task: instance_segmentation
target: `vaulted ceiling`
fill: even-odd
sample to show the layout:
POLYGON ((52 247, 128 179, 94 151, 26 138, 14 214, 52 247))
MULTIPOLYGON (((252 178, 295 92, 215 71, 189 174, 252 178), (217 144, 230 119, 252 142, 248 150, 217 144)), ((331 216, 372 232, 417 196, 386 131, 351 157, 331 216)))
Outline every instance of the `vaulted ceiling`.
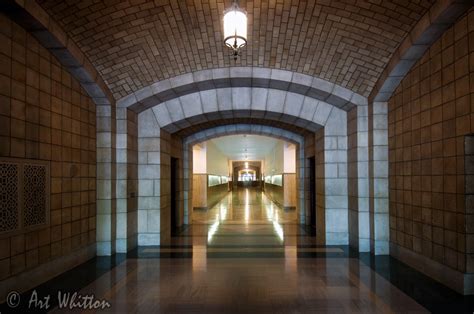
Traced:
POLYGON ((290 70, 316 76, 338 84, 362 95, 368 96, 393 53, 411 29, 432 4, 434 0, 393 0, 389 1, 371 0, 344 0, 340 1, 324 0, 266 0, 240 1, 240 6, 247 10, 249 19, 249 44, 244 50, 242 56, 236 63, 230 58, 222 40, 222 17, 224 9, 230 5, 231 0, 130 0, 126 1, 112 0, 97 1, 93 0, 37 0, 41 5, 61 26, 83 51, 100 73, 117 99, 160 80, 198 70, 229 66, 257 66, 290 70))

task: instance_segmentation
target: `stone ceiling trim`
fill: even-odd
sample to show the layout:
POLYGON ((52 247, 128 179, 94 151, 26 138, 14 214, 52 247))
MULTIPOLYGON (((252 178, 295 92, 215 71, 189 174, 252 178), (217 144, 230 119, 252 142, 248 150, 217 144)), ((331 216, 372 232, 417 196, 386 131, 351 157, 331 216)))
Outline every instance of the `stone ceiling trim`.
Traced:
POLYGON ((287 130, 275 127, 263 125, 245 124, 235 124, 233 125, 229 125, 214 127, 196 133, 185 138, 183 142, 185 146, 197 144, 205 141, 224 136, 230 135, 249 134, 266 136, 283 140, 290 142, 294 144, 299 144, 301 148, 305 140, 302 136, 287 130))
POLYGON ((343 110, 327 103, 310 97, 295 93, 275 89, 240 87, 231 87, 197 92, 169 100, 151 108, 154 114, 159 127, 164 128, 167 132, 174 133, 198 123, 207 122, 209 118, 216 119, 243 118, 260 118, 289 123, 313 132, 326 125, 330 115, 337 111, 343 112, 343 110))
POLYGON ((295 93, 322 101, 347 111, 358 105, 367 105, 366 98, 348 89, 322 79, 299 73, 283 70, 255 67, 228 67, 192 72, 157 82, 118 100, 117 107, 127 107, 138 113, 164 102, 193 93, 214 89, 234 87, 253 87, 273 89, 295 93))
POLYGON ((51 52, 68 71, 81 85, 96 105, 109 105, 115 103, 115 99, 105 83, 97 71, 92 64, 76 45, 61 28, 37 2, 33 0, 4 0, 0 7, 0 11, 7 15, 16 23, 23 27, 35 37, 41 45, 51 52))
POLYGON ((185 129, 202 123, 225 119, 237 119, 246 117, 250 117, 248 120, 249 122, 260 119, 276 122, 285 121, 292 121, 297 128, 304 129, 310 132, 315 132, 321 128, 321 126, 303 119, 299 119, 287 114, 280 114, 270 113, 263 111, 237 110, 229 110, 229 111, 205 113, 196 116, 190 119, 186 119, 178 120, 163 127, 164 130, 172 134, 179 132, 185 129))
POLYGON ((228 125, 241 124, 251 124, 276 127, 282 129, 298 134, 304 137, 312 133, 310 130, 303 128, 294 124, 286 123, 282 120, 276 121, 254 118, 250 118, 241 118, 223 119, 213 120, 195 124, 188 128, 183 129, 178 132, 173 134, 182 138, 185 138, 193 134, 209 128, 228 125))
POLYGON ((371 101, 385 102, 389 100, 397 87, 410 70, 423 56, 430 46, 436 42, 446 30, 454 24, 458 18, 462 16, 474 3, 472 0, 438 0, 422 18, 418 22, 400 45, 392 57, 379 79, 375 87, 368 98, 371 101))

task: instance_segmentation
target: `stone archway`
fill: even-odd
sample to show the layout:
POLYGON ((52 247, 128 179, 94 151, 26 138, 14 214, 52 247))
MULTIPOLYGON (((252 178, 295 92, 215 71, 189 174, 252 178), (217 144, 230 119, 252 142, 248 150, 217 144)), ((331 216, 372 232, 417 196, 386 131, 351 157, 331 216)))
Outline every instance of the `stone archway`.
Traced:
POLYGON ((222 125, 250 124, 273 126, 304 136, 305 158, 311 154, 316 157, 318 208, 320 224, 317 229, 317 239, 322 244, 349 244, 361 251, 373 251, 377 254, 385 254, 388 249, 388 229, 371 233, 369 229, 388 224, 388 214, 372 215, 369 210, 370 196, 368 155, 371 132, 379 132, 369 128, 369 112, 366 98, 348 90, 318 78, 287 71, 268 69, 239 67, 222 69, 199 71, 156 83, 118 101, 117 112, 135 112, 137 119, 136 138, 129 139, 132 145, 135 140, 138 153, 137 171, 138 193, 137 216, 138 224, 137 241, 139 245, 157 245, 165 242, 169 234, 164 214, 168 211, 167 199, 169 195, 167 180, 163 175, 169 171, 169 161, 174 150, 175 157, 183 155, 182 142, 185 137, 203 130, 222 125), (145 190, 152 193, 143 195, 145 190))
MULTIPOLYGON (((169 236, 165 213, 169 207, 166 201, 169 193, 164 175, 168 170, 170 157, 184 154, 183 150, 177 151, 174 147, 181 146, 183 140, 174 136, 190 128, 197 133, 202 125, 207 125, 224 120, 234 121, 240 119, 251 123, 277 125, 281 124, 289 131, 305 132, 305 143, 302 148, 309 142, 318 161, 318 179, 320 183, 319 198, 320 225, 318 229, 318 238, 321 244, 348 244, 349 233, 348 222, 347 129, 347 112, 341 108, 302 94, 277 89, 254 87, 226 87, 191 93, 162 102, 139 113, 138 118, 138 180, 142 186, 160 178, 160 190, 155 192, 153 196, 140 196, 138 202, 138 216, 139 222, 138 245, 150 245, 164 243, 169 236), (148 156, 160 156, 152 161, 148 156), (155 222, 148 228, 150 221, 155 222), (158 221, 161 227, 157 229, 158 221)), ((300 203, 304 203, 304 188, 300 192, 300 203)), ((302 166, 306 160, 300 160, 302 166)))
MULTIPOLYGON (((154 84, 119 101, 117 111, 136 114, 136 137, 126 137, 132 146, 135 140, 138 157, 136 174, 138 185, 137 219, 138 223, 137 240, 138 245, 156 245, 166 242, 169 237, 167 218, 169 192, 167 178, 163 175, 168 173, 170 158, 183 157, 183 139, 193 134, 222 125, 249 124, 269 126, 301 135, 304 139, 304 155, 299 161, 307 166, 305 157, 316 156, 317 170, 318 219, 317 238, 320 244, 348 244, 362 251, 370 251, 371 235, 368 228, 375 225, 375 218, 369 214, 369 170, 367 166, 368 142, 368 106, 365 98, 343 88, 319 79, 287 71, 255 68, 231 68, 197 72, 154 84), (208 76, 214 73, 228 76, 210 80, 208 76)), ((379 253, 385 252, 388 247, 388 231, 385 236, 379 233, 379 253)), ((309 178, 305 178, 299 199, 303 199, 309 178)), ((386 215, 377 220, 385 223, 386 215)))

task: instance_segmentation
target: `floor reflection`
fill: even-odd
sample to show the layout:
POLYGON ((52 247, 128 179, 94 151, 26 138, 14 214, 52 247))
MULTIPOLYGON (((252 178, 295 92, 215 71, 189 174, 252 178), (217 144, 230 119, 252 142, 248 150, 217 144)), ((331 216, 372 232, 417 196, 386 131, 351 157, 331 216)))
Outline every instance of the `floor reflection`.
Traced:
POLYGON ((346 247, 330 247, 317 245, 315 237, 308 234, 302 226, 298 225, 295 211, 284 211, 259 191, 251 189, 240 189, 228 195, 218 204, 208 211, 194 211, 194 223, 172 239, 171 244, 153 247, 140 247, 122 263, 81 290, 81 293, 94 293, 97 298, 106 298, 114 307, 103 312, 227 313, 287 313, 291 312, 304 313, 324 312, 345 313, 426 312, 424 308, 358 259, 353 257, 346 247))
POLYGON ((293 236, 297 232, 296 219, 297 215, 295 210, 286 211, 282 209, 257 188, 239 188, 225 196, 219 203, 209 210, 196 210, 193 214, 193 232, 193 236, 199 236, 199 227, 206 226, 207 230, 207 244, 210 245, 254 245, 258 244, 263 245, 281 245, 285 243, 285 226, 282 224, 287 224, 286 229, 289 230, 293 229, 293 236))
POLYGON ((296 210, 284 210, 271 200, 260 190, 256 188, 238 188, 228 194, 216 205, 208 210, 195 210, 193 213, 193 224, 209 224, 219 220, 224 223, 233 224, 260 224, 275 221, 279 223, 297 223, 297 215, 296 210))

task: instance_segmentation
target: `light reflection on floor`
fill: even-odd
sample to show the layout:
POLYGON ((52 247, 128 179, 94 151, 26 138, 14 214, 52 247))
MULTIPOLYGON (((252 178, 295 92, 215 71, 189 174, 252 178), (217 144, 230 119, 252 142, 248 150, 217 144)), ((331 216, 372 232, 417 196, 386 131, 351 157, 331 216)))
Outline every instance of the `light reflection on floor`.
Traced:
POLYGON ((266 236, 274 239, 273 244, 282 244, 285 240, 285 233, 283 224, 297 224, 297 217, 296 210, 284 210, 271 200, 262 192, 258 189, 254 188, 239 188, 234 191, 226 195, 219 203, 209 210, 197 210, 193 212, 193 225, 209 225, 207 239, 208 244, 214 244, 213 238, 217 235, 221 237, 230 232, 239 230, 241 232, 252 234, 258 230, 267 232, 266 236), (227 225, 224 229, 221 225, 227 225), (230 225, 236 225, 234 229, 230 225))
POLYGON ((243 189, 228 195, 208 212, 194 212, 195 222, 182 232, 172 237, 172 244, 138 248, 136 256, 130 254, 125 261, 81 290, 82 294, 92 294, 111 302, 114 307, 103 312, 226 313, 301 313, 329 312, 334 313, 383 313, 387 312, 416 313, 426 311, 420 305, 356 258, 351 257, 346 247, 329 247, 317 245, 315 237, 305 232, 304 228, 297 224, 295 211, 284 211, 258 191, 243 189))

